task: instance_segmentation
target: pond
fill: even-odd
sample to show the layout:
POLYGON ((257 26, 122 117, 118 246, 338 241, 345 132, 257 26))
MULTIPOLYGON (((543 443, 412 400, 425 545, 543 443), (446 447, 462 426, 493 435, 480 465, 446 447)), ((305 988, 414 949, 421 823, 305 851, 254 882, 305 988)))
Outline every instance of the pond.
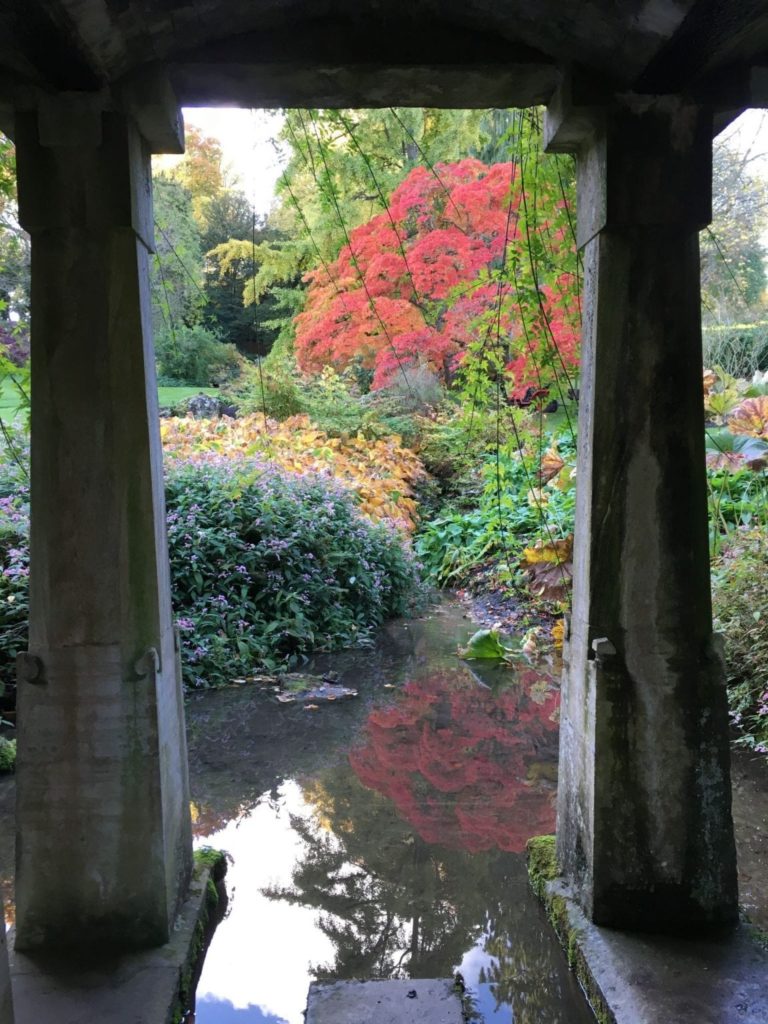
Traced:
POLYGON ((478 1021, 523 1024, 586 1024, 593 1020, 541 908, 528 887, 523 849, 528 836, 554 831, 558 719, 558 683, 548 665, 480 669, 458 660, 455 650, 475 629, 458 603, 444 602, 420 620, 390 623, 375 649, 316 658, 307 670, 337 674, 341 683, 359 690, 357 699, 329 706, 281 705, 258 688, 245 686, 193 694, 187 705, 195 843, 223 848, 230 854, 228 913, 214 936, 197 990, 195 1024, 302 1024, 309 982, 319 978, 449 977, 459 971, 473 999, 478 1021))

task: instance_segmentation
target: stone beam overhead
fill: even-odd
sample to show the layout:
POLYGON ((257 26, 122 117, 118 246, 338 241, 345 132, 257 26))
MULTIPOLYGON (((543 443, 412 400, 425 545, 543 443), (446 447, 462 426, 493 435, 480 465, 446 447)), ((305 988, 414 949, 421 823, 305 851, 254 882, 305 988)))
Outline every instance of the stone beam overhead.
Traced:
POLYGON ((690 10, 678 30, 653 59, 633 86, 637 91, 649 93, 688 91, 718 69, 725 67, 736 69, 747 65, 759 54, 768 50, 768 8, 763 0, 700 0, 690 10))
POLYGON ((183 153, 185 145, 183 116, 174 90, 164 68, 158 65, 149 65, 122 82, 118 92, 121 106, 133 119, 152 153, 183 153))
POLYGON ((605 81, 610 92, 690 93, 694 86, 699 100, 708 91, 707 103, 727 112, 750 103, 740 85, 736 98, 734 84, 748 82, 750 71, 768 48, 768 17, 763 0, 642 0, 618 4, 613 0, 583 0, 575 5, 556 0, 391 0, 387 3, 356 0, 260 0, 259 4, 226 0, 6 0, 0 9, 0 111, 18 85, 67 92, 93 90, 130 78, 149 62, 169 68, 182 105, 221 102, 243 105, 333 104, 378 106, 391 103, 481 106, 546 102, 563 72, 582 69, 605 81), (460 89, 460 73, 467 73, 465 92, 460 89), (725 92, 721 103, 711 94, 725 92))
POLYGON ((500 68, 490 66, 444 65, 418 66, 356 65, 310 67, 288 63, 275 65, 201 64, 171 65, 171 77, 186 106, 316 107, 338 108, 343 107, 376 108, 394 106, 420 106, 442 108, 528 107, 545 103, 556 84, 558 73, 553 66, 510 65, 500 68))

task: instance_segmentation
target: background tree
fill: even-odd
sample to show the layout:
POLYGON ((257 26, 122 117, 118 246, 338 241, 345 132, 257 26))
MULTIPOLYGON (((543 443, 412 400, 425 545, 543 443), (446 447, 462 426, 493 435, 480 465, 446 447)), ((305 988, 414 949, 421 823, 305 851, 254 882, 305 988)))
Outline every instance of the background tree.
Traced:
POLYGON ((765 290, 768 283, 765 266, 766 251, 764 241, 768 225, 768 182, 755 170, 759 155, 750 150, 739 152, 726 141, 716 140, 713 150, 713 219, 711 228, 702 232, 701 245, 702 288, 705 321, 719 323, 749 322, 765 316, 765 290))

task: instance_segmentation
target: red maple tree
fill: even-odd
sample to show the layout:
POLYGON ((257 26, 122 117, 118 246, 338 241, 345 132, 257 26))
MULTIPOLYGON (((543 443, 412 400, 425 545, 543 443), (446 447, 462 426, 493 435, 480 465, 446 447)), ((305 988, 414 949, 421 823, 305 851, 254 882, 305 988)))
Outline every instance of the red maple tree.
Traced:
POLYGON ((425 841, 474 852, 496 848, 514 852, 522 852, 528 837, 552 831, 554 824, 554 769, 557 745, 559 692, 551 679, 532 669, 520 669, 508 687, 498 694, 479 685, 466 670, 445 671, 408 683, 395 706, 373 710, 364 727, 365 744, 350 753, 349 762, 362 784, 391 798, 400 813, 425 841))
POLYGON ((525 255, 531 250, 531 208, 550 204, 552 216, 535 220, 537 243, 545 241, 550 267, 569 266, 569 237, 560 222, 566 203, 540 187, 535 197, 526 196, 520 186, 518 170, 513 163, 486 165, 475 159, 413 170, 393 192, 387 209, 353 231, 334 263, 314 269, 305 278, 309 285, 305 309, 296 319, 296 351, 300 367, 311 372, 329 364, 341 369, 355 359, 374 371, 373 388, 386 386, 409 366, 424 364, 448 382, 470 347, 490 336, 502 344, 510 395, 520 397, 530 387, 541 387, 548 366, 576 364, 579 338, 578 305, 572 273, 552 271, 544 281, 525 255))

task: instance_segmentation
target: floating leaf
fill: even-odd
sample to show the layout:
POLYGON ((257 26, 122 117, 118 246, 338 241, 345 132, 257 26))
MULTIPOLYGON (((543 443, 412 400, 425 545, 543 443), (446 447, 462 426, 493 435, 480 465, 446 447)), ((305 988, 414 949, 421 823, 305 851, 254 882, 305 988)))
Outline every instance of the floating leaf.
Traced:
POLYGON ((460 657, 469 660, 505 660, 513 649, 503 646, 498 631, 489 629, 480 629, 469 640, 466 647, 458 649, 460 657))

